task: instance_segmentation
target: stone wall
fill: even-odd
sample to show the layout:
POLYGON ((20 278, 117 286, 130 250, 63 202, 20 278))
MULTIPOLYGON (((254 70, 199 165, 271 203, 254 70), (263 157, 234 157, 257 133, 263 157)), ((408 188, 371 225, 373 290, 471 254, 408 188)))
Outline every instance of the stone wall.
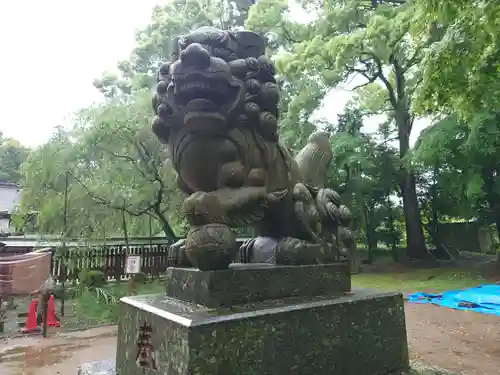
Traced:
POLYGON ((482 226, 475 222, 458 222, 454 223, 449 223, 439 224, 438 233, 441 241, 450 248, 461 251, 484 252, 489 252, 494 243, 494 233, 490 228, 482 226))

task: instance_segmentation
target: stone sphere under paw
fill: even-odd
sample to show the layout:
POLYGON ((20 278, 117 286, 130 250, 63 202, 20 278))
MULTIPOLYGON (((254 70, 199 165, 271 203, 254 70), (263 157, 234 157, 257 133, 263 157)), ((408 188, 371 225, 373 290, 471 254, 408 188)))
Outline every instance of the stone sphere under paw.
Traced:
POLYGON ((215 223, 191 227, 188 233, 186 241, 186 255, 190 262, 201 270, 209 270, 226 269, 233 260, 238 250, 236 240, 236 235, 232 229, 225 225, 215 223))

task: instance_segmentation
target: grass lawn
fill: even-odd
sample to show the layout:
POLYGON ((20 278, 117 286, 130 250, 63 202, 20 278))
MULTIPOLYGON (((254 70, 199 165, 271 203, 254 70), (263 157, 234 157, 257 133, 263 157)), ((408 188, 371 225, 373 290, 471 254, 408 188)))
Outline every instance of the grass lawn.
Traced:
MULTIPOLYGON (((122 297, 129 295, 129 282, 122 282, 120 283, 112 283, 102 288, 94 290, 86 290, 71 299, 66 301, 65 316, 61 318, 62 327, 65 329, 82 329, 93 326, 117 323, 120 314, 120 310, 118 300, 122 297)), ((164 282, 159 280, 155 281, 135 284, 135 295, 162 293, 165 289, 164 282)))
MULTIPOLYGON (((397 291, 408 293, 420 291, 431 292, 439 292, 447 290, 462 289, 488 283, 479 272, 461 269, 441 268, 429 269, 407 268, 405 269, 393 269, 365 272, 352 276, 352 286, 359 287, 377 289, 384 291, 397 291)), ((82 329, 92 326, 107 324, 115 324, 118 320, 120 312, 118 301, 121 297, 128 295, 129 287, 128 281, 117 284, 111 283, 102 289, 91 291, 87 290, 66 302, 66 313, 62 320, 62 328, 73 329, 82 329)), ((135 283, 135 295, 164 293, 164 281, 158 280, 144 283, 135 283)))
POLYGON ((396 272, 380 273, 376 272, 362 273, 352 276, 352 285, 358 287, 378 289, 386 291, 399 291, 405 293, 424 291, 430 292, 434 291, 439 292, 447 290, 463 289, 479 285, 486 282, 484 278, 476 272, 459 269, 408 269, 403 272, 396 272))

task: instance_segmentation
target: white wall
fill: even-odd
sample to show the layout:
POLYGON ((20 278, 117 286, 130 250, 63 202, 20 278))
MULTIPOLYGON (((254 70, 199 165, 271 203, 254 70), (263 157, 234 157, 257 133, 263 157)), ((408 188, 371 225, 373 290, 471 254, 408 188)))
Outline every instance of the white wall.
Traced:
POLYGON ((5 233, 10 232, 9 225, 9 219, 4 218, 0 218, 0 233, 5 233))
POLYGON ((20 193, 19 189, 10 187, 6 187, 0 186, 0 211, 6 210, 10 213, 13 211, 14 207, 18 204, 19 200, 20 193))

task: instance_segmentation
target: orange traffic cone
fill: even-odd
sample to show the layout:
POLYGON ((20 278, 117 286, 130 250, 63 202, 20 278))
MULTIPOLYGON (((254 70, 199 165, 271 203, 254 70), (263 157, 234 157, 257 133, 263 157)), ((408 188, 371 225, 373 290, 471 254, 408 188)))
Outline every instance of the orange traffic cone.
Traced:
POLYGON ((54 297, 52 294, 49 299, 48 307, 47 312, 47 326, 54 327, 58 327, 61 325, 60 324, 56 317, 55 312, 55 308, 54 297))
POLYGON ((39 328, 37 325, 37 299, 32 299, 32 300, 29 307, 28 315, 26 321, 25 326, 22 330, 23 333, 29 333, 38 330, 39 328))

